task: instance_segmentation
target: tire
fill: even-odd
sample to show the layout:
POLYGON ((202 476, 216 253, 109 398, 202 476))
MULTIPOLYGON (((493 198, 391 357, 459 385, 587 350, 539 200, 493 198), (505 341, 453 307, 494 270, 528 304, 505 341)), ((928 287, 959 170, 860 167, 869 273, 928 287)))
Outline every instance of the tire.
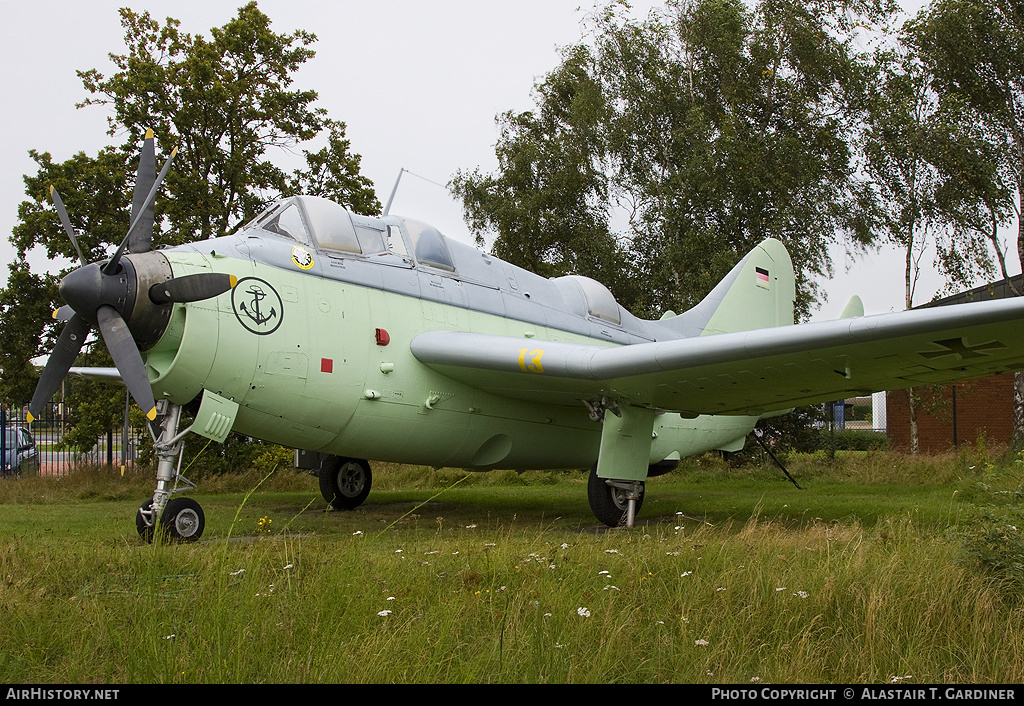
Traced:
POLYGON ((205 517, 202 509, 198 502, 188 497, 179 497, 168 500, 161 517, 161 526, 171 540, 181 542, 196 542, 201 537, 205 527, 205 517))
POLYGON ((369 465, 365 460, 336 457, 332 456, 325 460, 321 466, 319 477, 319 483, 322 496, 336 510, 353 510, 366 500, 372 485, 372 473, 369 465))
MULTIPOLYGON (((191 498, 183 497, 168 499, 159 523, 163 535, 169 540, 179 542, 196 542, 201 536, 205 527, 205 517, 200 504, 191 498)), ((152 542, 155 528, 146 524, 143 515, 143 511, 147 512, 152 508, 152 497, 142 505, 136 515, 136 525, 139 536, 146 542, 152 542)))
MULTIPOLYGON (((616 527, 624 524, 626 515, 628 511, 628 503, 625 490, 608 485, 604 479, 598 477, 596 467, 591 470, 588 480, 588 498, 591 509, 596 518, 607 526, 616 527)), ((641 483, 641 493, 635 504, 635 515, 639 514, 644 498, 644 483, 641 483)))

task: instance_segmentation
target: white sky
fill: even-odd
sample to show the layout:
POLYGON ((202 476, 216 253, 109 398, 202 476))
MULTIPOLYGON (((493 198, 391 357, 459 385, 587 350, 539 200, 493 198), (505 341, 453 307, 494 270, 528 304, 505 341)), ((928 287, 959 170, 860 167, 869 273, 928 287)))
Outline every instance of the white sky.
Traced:
MULTIPOLYGON (((381 204, 385 204, 401 169, 406 169, 390 212, 429 222, 451 237, 472 243, 459 205, 443 187, 458 169, 493 171, 497 166, 493 150, 498 134, 494 117, 507 110, 532 109, 532 83, 558 65, 560 48, 579 41, 589 0, 518 0, 512 4, 475 0, 260 0, 259 8, 271 18, 276 32, 306 29, 317 34, 316 56, 297 74, 295 87, 316 89, 320 96, 318 104, 346 124, 352 150, 362 156, 362 173, 373 181, 381 204)), ((118 144, 121 138, 107 136, 106 110, 100 107, 75 108, 87 95, 74 71, 95 68, 108 76, 113 70, 107 54, 124 52, 123 35, 117 10, 126 0, 54 0, 42 4, 25 0, 0 0, 0 23, 6 35, 0 46, 1 85, 5 98, 0 107, 0 279, 14 254, 7 238, 17 219, 17 206, 25 197, 22 175, 36 173, 28 149, 50 152, 58 163, 81 151, 93 155, 106 144, 118 144)), ((815 318, 835 318, 853 293, 861 295, 867 314, 903 309, 903 264, 900 254, 890 250, 849 262, 840 248, 834 255, 836 277, 822 287, 830 298, 815 318)), ((137 13, 146 10, 162 21, 167 15, 179 19, 184 32, 203 33, 230 20, 245 0, 193 2, 166 0, 135 0, 129 4, 137 13)), ((925 302, 943 283, 933 274, 923 278, 914 303, 925 302)), ((639 14, 660 3, 650 0, 633 0, 639 14)), ((924 0, 903 0, 904 7, 917 11, 924 0)), ((1010 272, 1020 271, 1015 259, 1010 272)))

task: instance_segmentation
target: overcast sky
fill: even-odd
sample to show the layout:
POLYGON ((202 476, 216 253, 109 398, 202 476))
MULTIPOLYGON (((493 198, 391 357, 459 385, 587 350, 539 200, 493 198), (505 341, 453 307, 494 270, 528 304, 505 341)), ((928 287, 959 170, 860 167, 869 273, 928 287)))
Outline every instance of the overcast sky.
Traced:
MULTIPOLYGON (((276 32, 304 29, 317 34, 316 55, 297 75, 295 87, 314 89, 331 116, 346 123, 352 150, 362 156, 362 173, 372 180, 383 206, 402 168, 410 171, 403 176, 390 212, 429 222, 453 238, 471 242, 459 205, 443 187, 458 169, 495 170, 496 115, 511 109, 530 110, 533 82, 558 65, 560 48, 580 40, 591 0, 517 0, 512 4, 477 0, 260 0, 259 7, 271 18, 276 32)), ((36 172, 27 150, 47 151, 60 163, 81 150, 92 156, 103 146, 121 141, 107 135, 106 110, 101 107, 74 108, 87 96, 75 71, 95 68, 108 76, 113 70, 107 54, 125 51, 117 7, 128 4, 125 0, 53 0, 44 4, 22 0, 0 0, 0 25, 8 31, 0 47, 3 95, 0 117, 0 261, 3 280, 14 251, 6 238, 17 221, 17 205, 25 198, 22 175, 36 172)), ((852 294, 861 294, 868 314, 903 309, 902 260, 892 251, 850 262, 838 249, 835 256, 837 276, 823 287, 830 299, 815 318, 835 318, 852 294)), ((232 19, 242 1, 135 0, 129 4, 136 11, 149 10, 156 18, 176 17, 186 33, 203 33, 232 19)), ((942 283, 934 276, 926 277, 914 302, 925 302, 942 283)), ((660 4, 651 0, 633 0, 638 14, 660 4)), ((915 11, 924 0, 904 0, 904 6, 915 11)))

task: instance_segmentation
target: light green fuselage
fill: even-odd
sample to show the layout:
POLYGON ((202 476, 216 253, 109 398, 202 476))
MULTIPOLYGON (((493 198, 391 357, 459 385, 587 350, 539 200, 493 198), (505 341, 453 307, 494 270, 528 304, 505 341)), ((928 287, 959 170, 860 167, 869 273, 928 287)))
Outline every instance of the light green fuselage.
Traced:
MULTIPOLYGON (((293 448, 371 460, 480 469, 587 468, 597 461, 602 425, 591 419, 582 401, 576 406, 543 405, 483 392, 429 369, 410 354, 410 341, 420 332, 444 329, 522 338, 528 352, 531 339, 612 345, 602 340, 455 305, 319 276, 315 271, 267 265, 252 259, 186 249, 163 250, 176 275, 215 271, 233 274, 240 280, 234 291, 201 302, 175 305, 167 331, 146 357, 154 393, 181 405, 191 402, 205 389, 239 404, 233 431, 293 448), (254 322, 264 319, 263 330, 254 322)), ((681 458, 713 449, 738 450, 759 417, 735 416, 684 418, 668 412, 656 416, 650 462, 681 458)))

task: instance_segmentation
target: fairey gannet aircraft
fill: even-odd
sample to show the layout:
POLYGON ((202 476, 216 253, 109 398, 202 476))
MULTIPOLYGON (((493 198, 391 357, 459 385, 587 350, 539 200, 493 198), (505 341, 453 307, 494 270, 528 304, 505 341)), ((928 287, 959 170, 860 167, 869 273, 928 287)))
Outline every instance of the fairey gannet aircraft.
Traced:
MULTIPOLYGON (((868 316, 853 301, 841 320, 794 325, 794 274, 786 248, 768 239, 749 252, 698 306, 682 314, 643 321, 624 310, 602 284, 579 275, 546 279, 442 236, 435 228, 408 218, 359 216, 324 198, 301 196, 281 199, 233 235, 152 251, 153 201, 172 159, 156 174, 152 134, 143 143, 129 232, 112 257, 73 270, 60 284, 65 325, 29 406, 36 417, 71 367, 91 327, 97 326, 131 395, 152 421, 158 462, 156 490, 136 514, 139 533, 149 539, 158 526, 175 539, 198 540, 205 522, 201 506, 187 496, 173 496, 182 437, 190 431, 222 442, 231 430, 303 451, 303 458, 316 458, 322 496, 337 509, 354 508, 366 499, 373 479, 367 459, 474 469, 591 468, 587 496, 595 516, 608 525, 631 524, 643 500, 645 478, 671 469, 674 460, 713 449, 738 450, 758 420, 800 405, 922 384, 978 377, 1024 367, 1024 298, 868 316), (193 425, 179 430, 182 406, 198 403, 193 425)), ((50 192, 69 237, 76 238, 58 194, 50 192)))

